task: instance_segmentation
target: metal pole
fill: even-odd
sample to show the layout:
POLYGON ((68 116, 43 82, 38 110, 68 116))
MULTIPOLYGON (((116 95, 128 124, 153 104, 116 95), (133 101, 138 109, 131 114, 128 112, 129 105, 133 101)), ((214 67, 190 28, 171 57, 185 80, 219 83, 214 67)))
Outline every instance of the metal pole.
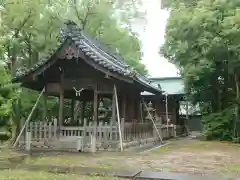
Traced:
POLYGON ((118 125, 119 133, 120 144, 121 152, 123 151, 123 147, 122 136, 121 131, 120 118, 119 111, 118 100, 116 88, 116 86, 114 83, 114 88, 115 100, 116 104, 117 116, 118 125))
POLYGON ((16 147, 17 144, 26 126, 30 120, 34 111, 35 110, 42 95, 45 91, 45 87, 44 87, 41 92, 37 100, 30 113, 27 119, 20 132, 14 144, 13 143, 13 147, 16 147))

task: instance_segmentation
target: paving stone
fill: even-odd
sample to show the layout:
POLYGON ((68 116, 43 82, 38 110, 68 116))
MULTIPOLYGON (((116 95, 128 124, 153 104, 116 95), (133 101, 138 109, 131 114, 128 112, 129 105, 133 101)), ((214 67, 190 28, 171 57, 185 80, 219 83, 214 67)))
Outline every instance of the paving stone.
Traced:
POLYGON ((163 172, 146 172, 142 171, 138 176, 137 175, 135 179, 150 179, 167 180, 204 180, 216 180, 214 179, 220 180, 224 180, 219 177, 213 176, 208 176, 192 175, 179 173, 163 172))

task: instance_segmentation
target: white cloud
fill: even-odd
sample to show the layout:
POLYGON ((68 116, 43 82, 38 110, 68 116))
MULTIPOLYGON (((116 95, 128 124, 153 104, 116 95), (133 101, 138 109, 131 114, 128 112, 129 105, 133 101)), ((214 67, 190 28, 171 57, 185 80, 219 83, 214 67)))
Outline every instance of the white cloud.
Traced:
POLYGON ((146 20, 147 18, 147 23, 144 29, 144 24, 135 23, 134 25, 136 30, 140 35, 140 38, 142 42, 143 59, 143 63, 146 64, 147 67, 151 76, 156 77, 162 77, 177 76, 177 70, 175 66, 167 61, 167 60, 159 55, 159 49, 160 47, 164 42, 165 27, 169 16, 169 12, 160 8, 160 4, 159 0, 143 0, 143 4, 147 11, 146 20))

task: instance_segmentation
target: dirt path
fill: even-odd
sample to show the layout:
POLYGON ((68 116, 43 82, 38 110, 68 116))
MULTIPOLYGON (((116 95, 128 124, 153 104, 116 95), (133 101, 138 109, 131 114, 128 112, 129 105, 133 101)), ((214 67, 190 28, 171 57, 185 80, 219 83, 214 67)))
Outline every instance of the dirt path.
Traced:
POLYGON ((78 166, 97 167, 128 170, 143 170, 156 171, 173 172, 194 174, 207 175, 211 174, 223 176, 229 179, 240 179, 240 160, 239 156, 240 152, 240 146, 228 143, 214 142, 208 142, 196 140, 184 139, 171 141, 171 144, 142 154, 130 152, 123 153, 109 152, 105 153, 89 154, 84 153, 76 154, 55 153, 50 155, 46 154, 26 160, 26 164, 42 164, 61 165, 78 166))

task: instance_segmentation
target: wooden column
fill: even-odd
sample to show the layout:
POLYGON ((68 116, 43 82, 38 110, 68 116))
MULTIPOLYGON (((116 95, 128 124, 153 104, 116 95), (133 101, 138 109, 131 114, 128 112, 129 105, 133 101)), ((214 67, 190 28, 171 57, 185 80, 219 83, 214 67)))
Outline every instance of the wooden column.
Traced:
MULTIPOLYGON (((94 90, 94 96, 93 109, 94 117, 93 118, 95 126, 97 127, 98 112, 98 100, 97 87, 95 87, 94 90)), ((94 137, 96 134, 96 127, 94 130, 94 137)))
POLYGON ((140 110, 141 106, 140 105, 141 101, 141 97, 139 93, 139 96, 136 97, 136 118, 139 123, 141 120, 141 112, 140 110))
POLYGON ((144 120, 143 107, 141 99, 139 103, 140 105, 140 117, 141 123, 144 123, 144 120))
POLYGON ((48 114, 47 111, 48 113, 47 104, 47 89, 45 86, 45 91, 43 95, 43 99, 42 103, 43 109, 42 121, 44 121, 48 118, 48 114))
POLYGON ((59 124, 57 125, 62 126, 63 124, 63 117, 64 113, 63 115, 64 103, 64 95, 63 82, 64 74, 62 73, 60 81, 60 90, 59 94, 60 92, 59 103, 59 124))
POLYGON ((91 151, 92 153, 96 152, 96 143, 97 131, 97 127, 98 111, 98 101, 97 86, 95 86, 94 89, 93 107, 93 115, 94 113, 93 119, 94 127, 93 134, 91 136, 91 151))
POLYGON ((114 92, 114 91, 113 89, 112 102, 112 124, 116 124, 116 100, 114 92))
POLYGON ((84 111, 85 113, 86 100, 83 100, 82 104, 81 115, 81 120, 84 121, 84 115, 85 117, 84 111))
POLYGON ((180 125, 180 120, 179 113, 180 107, 179 100, 176 100, 176 121, 175 125, 180 125))
POLYGON ((121 117, 124 118, 125 122, 126 120, 126 98, 127 98, 125 94, 123 94, 122 97, 121 110, 121 117))
POLYGON ((72 99, 71 102, 71 121, 74 121, 75 120, 74 115, 75 103, 75 99, 72 99))

